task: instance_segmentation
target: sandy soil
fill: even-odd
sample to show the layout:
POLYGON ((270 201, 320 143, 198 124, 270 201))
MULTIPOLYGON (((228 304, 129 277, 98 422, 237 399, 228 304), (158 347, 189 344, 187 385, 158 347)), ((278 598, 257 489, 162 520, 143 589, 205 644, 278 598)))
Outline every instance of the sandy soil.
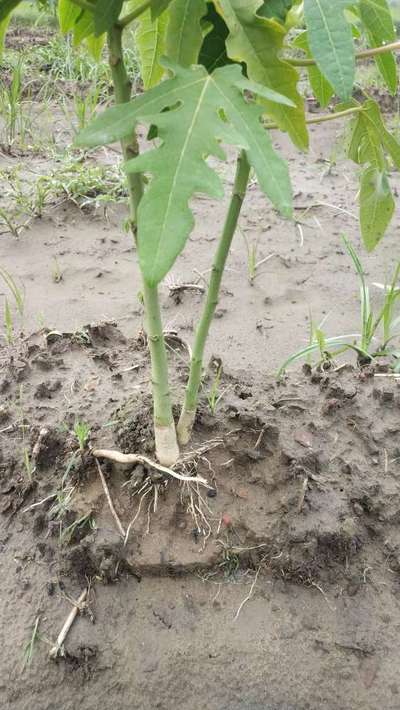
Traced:
MULTIPOLYGON (((358 285, 339 236, 345 232, 360 249, 355 204, 357 185, 354 167, 342 159, 328 171, 322 159, 343 144, 343 126, 329 125, 327 129, 313 128, 310 155, 298 155, 283 138, 280 147, 289 159, 301 229, 279 219, 253 184, 244 207, 240 226, 249 243, 258 240, 259 260, 273 254, 258 270, 254 286, 248 283, 245 241, 238 232, 230 258, 208 354, 224 360, 226 393, 214 421, 203 406, 195 445, 220 437, 222 445, 207 453, 215 497, 206 497, 211 534, 203 551, 203 531, 185 511, 188 502, 175 483, 169 483, 152 515, 146 503, 125 549, 121 546, 90 456, 80 458, 66 480, 75 488, 74 502, 61 524, 61 532, 82 515, 90 515, 96 530, 87 522, 60 545, 60 526, 51 511, 54 499, 22 512, 58 491, 76 445, 70 431, 78 417, 90 423, 94 443, 148 448, 148 361, 141 337, 140 281, 130 238, 120 229, 126 210, 111 207, 107 215, 82 212, 67 204, 34 221, 18 240, 8 235, 1 236, 0 264, 24 283, 27 304, 21 327, 28 338, 1 350, 1 497, 0 538, 1 606, 0 707, 18 710, 34 707, 40 710, 149 709, 218 710, 352 710, 399 709, 398 654, 400 620, 399 597, 398 387, 369 371, 345 370, 312 379, 297 368, 284 385, 276 386, 271 375, 284 358, 307 341, 309 310, 316 323, 326 316, 327 335, 358 332, 358 285), (75 622, 65 644, 66 657, 50 662, 47 654, 72 606, 90 578, 92 588, 88 606, 75 622), (31 452, 44 426, 49 432, 41 442, 33 485, 28 483, 23 461, 24 446, 31 452), (23 667, 23 652, 39 616, 39 636, 30 665, 23 667), (119 328, 91 329, 83 326, 103 320, 114 320, 119 328), (51 275, 56 257, 63 279, 56 283, 51 275), (45 338, 50 329, 67 335, 45 338), (264 428, 268 439, 255 446, 264 428)), ((173 282, 191 282, 208 269, 224 215, 224 205, 197 198, 194 203, 198 224, 188 247, 174 268, 173 282)), ((190 290, 173 299, 167 283, 162 289, 165 322, 190 342, 202 296, 190 290)), ((103 465, 124 527, 138 508, 133 484, 145 481, 151 470, 113 470, 103 465)), ((361 251, 369 281, 383 281, 400 255, 398 214, 382 244, 370 257, 361 251)), ((175 354, 178 373, 173 392, 179 396, 184 368, 175 354)), ((39 156, 30 165, 40 173, 46 161, 39 156)), ((201 459, 198 472, 210 479, 209 466, 201 459)), ((1 156, 2 167, 13 165, 13 156, 1 156)), ((232 164, 225 168, 228 184, 232 178, 232 164)))
MULTIPOLYGON (((296 226, 279 218, 254 183, 246 199, 240 224, 229 261, 209 352, 222 357, 228 366, 246 367, 256 365, 259 371, 268 371, 280 365, 283 359, 309 341, 309 312, 317 324, 326 317, 324 328, 329 336, 359 332, 358 286, 352 264, 342 245, 341 234, 347 234, 359 250, 369 282, 384 282, 399 254, 398 242, 399 222, 394 220, 380 248, 368 256, 360 245, 356 201, 358 186, 354 165, 342 159, 326 175, 329 165, 322 159, 340 153, 344 138, 344 126, 327 124, 327 128, 312 127, 311 151, 307 156, 297 153, 283 138, 279 147, 288 158, 296 197, 296 216, 301 223, 303 242, 296 226), (246 246, 243 233, 250 245, 258 240, 258 260, 274 255, 259 267, 254 285, 248 282, 246 246), (304 209, 320 203, 332 205, 313 208, 304 216, 304 209)), ((142 312, 136 296, 141 287, 131 239, 120 229, 126 214, 124 207, 108 209, 109 221, 104 221, 102 213, 85 215, 72 205, 66 205, 34 222, 18 239, 3 234, 1 245, 1 263, 24 283, 26 294, 25 331, 29 333, 40 325, 61 330, 78 330, 83 324, 103 318, 116 320, 127 336, 142 326, 142 312), (52 279, 55 257, 64 278, 58 284, 52 279)), ((171 277, 175 282, 192 282, 197 279, 194 269, 204 272, 208 269, 224 217, 224 204, 204 198, 195 201, 196 228, 185 251, 175 265, 171 277)), ((201 296, 187 291, 178 305, 171 299, 167 285, 162 289, 165 322, 190 340, 200 310, 201 296)), ((227 196, 233 173, 233 164, 221 167, 227 176, 227 196)), ((48 163, 39 159, 35 171, 48 170, 48 163)), ((392 185, 399 186, 398 175, 392 174, 392 185)), ((118 156, 110 151, 107 160, 117 160, 118 156)), ((8 166, 13 159, 4 158, 8 166)))

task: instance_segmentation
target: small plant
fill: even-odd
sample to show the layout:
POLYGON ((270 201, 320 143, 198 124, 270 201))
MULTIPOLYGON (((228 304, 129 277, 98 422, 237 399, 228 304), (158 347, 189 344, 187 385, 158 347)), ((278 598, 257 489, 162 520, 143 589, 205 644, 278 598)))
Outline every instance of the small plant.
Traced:
MULTIPOLYGON (((348 0, 287 0, 278 3, 267 0, 129 0, 64 0, 57 5, 61 31, 72 36, 72 46, 84 41, 91 46, 100 67, 102 43, 107 42, 109 68, 116 105, 104 111, 79 133, 74 145, 85 150, 121 141, 130 207, 130 221, 142 274, 147 340, 150 349, 156 454, 161 465, 174 466, 179 457, 179 447, 188 444, 196 416, 201 385, 205 347, 218 301, 223 274, 249 183, 252 170, 262 191, 284 218, 293 218, 292 191, 287 164, 274 148, 269 131, 285 130, 295 145, 304 151, 308 146, 307 124, 351 117, 351 138, 347 156, 360 166, 361 184, 359 195, 361 233, 366 248, 372 251, 385 233, 394 212, 394 200, 389 181, 388 165, 400 168, 400 145, 384 124, 378 104, 366 96, 357 102, 352 96, 356 75, 356 63, 373 56, 389 91, 397 93, 397 67, 393 52, 400 49, 387 0, 379 0, 379 5, 362 0, 351 4, 352 12, 347 14, 348 0), (215 253, 202 312, 195 335, 185 395, 177 427, 173 417, 166 346, 159 299, 159 287, 187 243, 195 222, 190 206, 193 195, 201 193, 220 199, 224 193, 222 182, 208 158, 227 159, 221 143, 231 145, 237 154, 234 183, 223 229, 215 253), (306 67, 316 98, 326 108, 335 94, 342 102, 333 111, 308 119, 299 86, 301 67, 306 67), (134 24, 144 90, 133 98, 127 65, 132 53, 130 28, 134 24), (152 146, 140 154, 137 136, 138 124, 147 130, 152 146), (369 47, 365 50, 357 51, 352 34, 361 35, 369 47), (302 30, 302 45, 294 43, 295 28, 302 30)), ((19 0, 0 3, 0 21, 7 21, 10 10, 19 5, 19 0)), ((258 261, 252 252, 250 267, 253 281, 258 261)), ((318 350, 330 346, 319 334, 318 350)))
POLYGON ((77 421, 74 426, 74 433, 76 437, 79 444, 79 448, 82 453, 85 449, 89 440, 90 434, 90 429, 89 425, 84 422, 77 421))
POLYGON ((15 280, 12 276, 8 271, 1 267, 0 268, 0 277, 8 287, 15 301, 16 307, 18 312, 21 317, 24 312, 24 296, 23 289, 19 288, 15 280))
POLYGON ((259 272, 258 273, 258 268, 275 256, 275 254, 271 254, 261 259, 258 257, 259 239, 256 240, 251 243, 250 244, 244 232, 241 233, 245 242, 247 253, 247 267, 249 284, 253 286, 256 278, 259 272))
POLYGON ((61 166, 48 175, 43 176, 36 182, 36 200, 33 204, 37 214, 41 214, 45 204, 59 200, 63 201, 69 200, 81 208, 94 206, 96 208, 102 205, 106 209, 109 202, 119 202, 126 199, 126 191, 120 170, 114 166, 92 165, 82 160, 81 156, 67 154, 61 157, 61 166))
POLYGON ((393 346, 393 342, 400 337, 400 315, 396 316, 395 307, 400 296, 400 261, 396 266, 389 285, 375 284, 383 293, 384 297, 382 305, 375 314, 370 297, 370 290, 366 282, 364 270, 360 260, 353 246, 347 238, 343 236, 343 241, 347 251, 351 258, 359 281, 360 299, 360 333, 327 338, 320 327, 314 328, 311 320, 311 336, 309 345, 290 356, 280 368, 278 376, 282 375, 290 365, 299 360, 311 357, 315 352, 319 352, 320 360, 319 365, 331 361, 347 350, 353 350, 357 355, 359 360, 369 361, 380 356, 392 356, 396 359, 392 367, 397 368, 398 356, 397 350, 393 346))
POLYGON ((26 110, 26 101, 23 97, 23 85, 24 65, 23 61, 20 57, 11 70, 11 78, 9 82, 4 81, 0 83, 0 114, 4 123, 3 127, 4 139, 3 143, 10 149, 18 138, 19 142, 24 146, 27 136, 30 132, 31 120, 30 114, 26 110))
POLYGON ((8 299, 5 299, 4 312, 5 338, 8 345, 12 345, 14 341, 14 328, 12 315, 8 299))
POLYGON ((91 513, 89 513, 75 520, 69 525, 60 531, 60 544, 69 544, 74 536, 80 531, 84 531, 87 526, 92 530, 96 530, 96 525, 91 513))
POLYGON ((34 653, 38 640, 40 640, 39 631, 40 616, 38 616, 35 621, 33 626, 31 635, 28 641, 25 646, 23 656, 23 669, 32 664, 34 653))

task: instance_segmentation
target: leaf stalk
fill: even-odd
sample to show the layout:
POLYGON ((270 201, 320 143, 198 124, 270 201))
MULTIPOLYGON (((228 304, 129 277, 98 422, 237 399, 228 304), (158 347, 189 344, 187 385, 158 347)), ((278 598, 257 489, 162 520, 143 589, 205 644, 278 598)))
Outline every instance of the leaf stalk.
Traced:
MULTIPOLYGON (((162 465, 171 466, 176 463, 179 453, 176 438, 169 388, 167 354, 164 340, 157 286, 151 287, 144 282, 143 288, 146 317, 146 325, 151 359, 156 455, 162 465)), ((131 98, 131 84, 128 77, 124 61, 122 45, 122 36, 123 28, 115 25, 108 33, 109 58, 115 93, 115 99, 118 104, 129 102, 131 98)), ((137 211, 143 192, 143 181, 141 173, 129 173, 127 177, 129 195, 131 228, 135 239, 137 231, 137 211)), ((138 155, 139 149, 136 133, 133 133, 130 137, 123 139, 121 143, 125 160, 132 159, 138 155)))
POLYGON ((199 392, 201 384, 204 353, 206 342, 218 301, 223 273, 232 242, 237 226, 240 213, 247 188, 250 172, 250 166, 244 149, 240 154, 238 160, 233 190, 222 234, 213 263, 206 299, 201 317, 196 331, 188 381, 185 393, 185 399, 177 429, 179 443, 183 445, 187 444, 190 438, 196 414, 199 392))

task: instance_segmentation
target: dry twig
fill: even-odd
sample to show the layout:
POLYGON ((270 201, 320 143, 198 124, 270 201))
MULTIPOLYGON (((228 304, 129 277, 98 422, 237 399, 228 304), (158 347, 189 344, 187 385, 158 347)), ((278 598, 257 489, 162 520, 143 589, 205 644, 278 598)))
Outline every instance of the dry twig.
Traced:
POLYGON ((81 594, 67 618, 64 624, 58 637, 55 645, 51 649, 48 656, 52 659, 56 659, 60 655, 64 655, 64 651, 63 646, 64 642, 75 619, 79 611, 81 611, 83 605, 87 597, 88 593, 88 589, 85 589, 81 594))

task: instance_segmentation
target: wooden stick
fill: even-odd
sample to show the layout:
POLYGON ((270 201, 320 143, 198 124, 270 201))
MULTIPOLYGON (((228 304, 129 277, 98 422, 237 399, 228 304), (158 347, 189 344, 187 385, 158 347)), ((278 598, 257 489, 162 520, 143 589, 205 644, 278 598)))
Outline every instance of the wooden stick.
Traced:
POLYGON ((64 624, 58 637, 55 645, 51 649, 48 656, 52 659, 56 659, 60 655, 64 656, 65 654, 63 647, 64 642, 75 619, 78 613, 81 609, 81 606, 86 599, 88 593, 88 589, 85 589, 81 594, 67 618, 64 624))

